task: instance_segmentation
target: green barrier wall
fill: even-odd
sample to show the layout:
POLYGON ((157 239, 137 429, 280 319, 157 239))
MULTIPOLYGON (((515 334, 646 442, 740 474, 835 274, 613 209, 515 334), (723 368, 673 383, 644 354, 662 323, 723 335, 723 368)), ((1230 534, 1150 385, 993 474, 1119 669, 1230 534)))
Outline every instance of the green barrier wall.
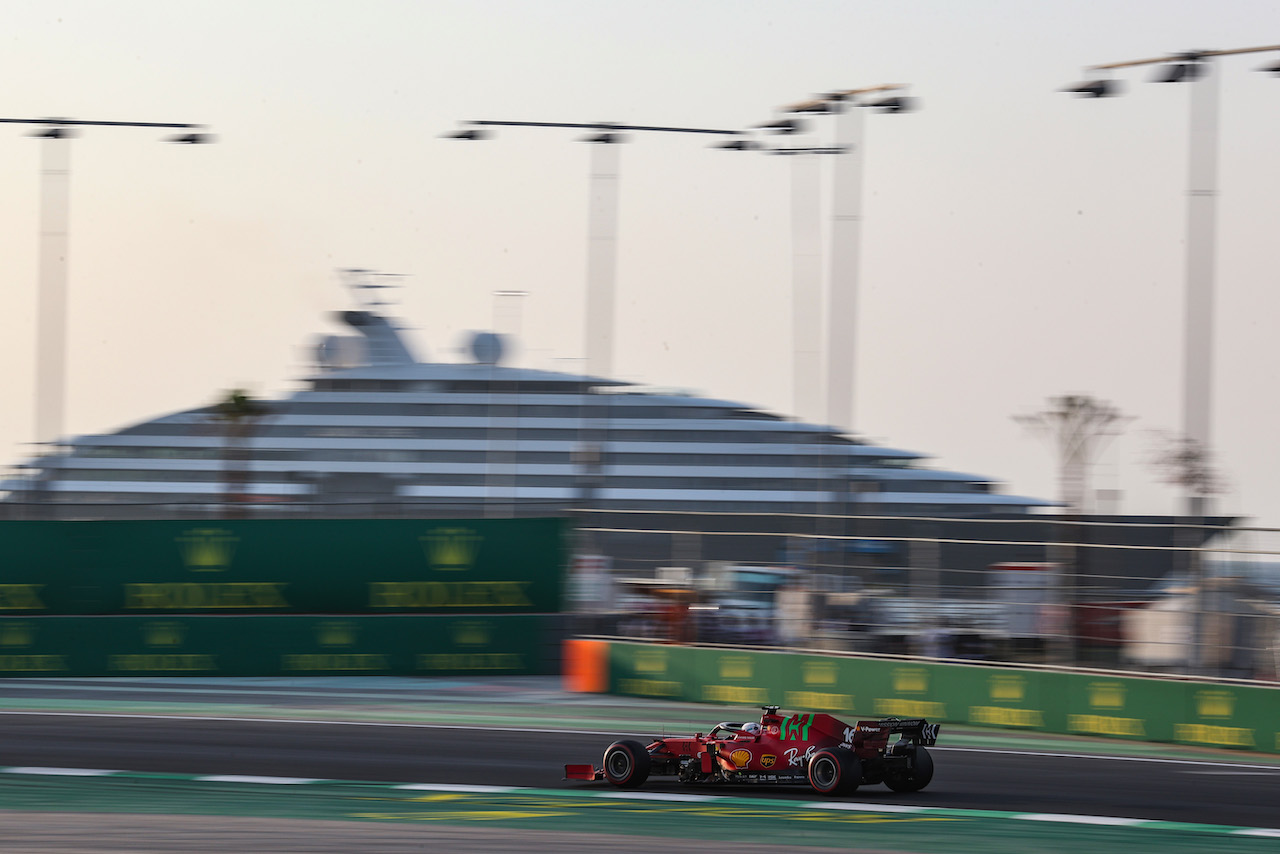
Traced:
POLYGON ((354 616, 129 616, 0 618, 0 676, 166 676, 439 675, 478 674, 509 675, 554 674, 558 666, 560 619, 555 614, 447 616, 421 615, 354 616))
POLYGON ((609 643, 610 693, 749 707, 775 703, 791 710, 826 711, 840 717, 927 717, 930 721, 1274 752, 1280 752, 1280 689, 1133 677, 1121 677, 964 665, 932 664, 745 650, 700 648, 653 644, 609 643))
POLYGON ((443 520, 274 520, 164 521, 0 521, 0 615, 220 613, 376 613, 560 612, 567 524, 563 519, 443 520))

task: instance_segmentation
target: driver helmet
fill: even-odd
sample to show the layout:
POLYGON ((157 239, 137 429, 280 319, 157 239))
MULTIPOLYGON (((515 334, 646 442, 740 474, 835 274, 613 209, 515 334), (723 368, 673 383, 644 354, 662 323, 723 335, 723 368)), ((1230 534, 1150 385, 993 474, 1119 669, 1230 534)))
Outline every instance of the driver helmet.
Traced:
POLYGON ((748 722, 743 727, 742 731, 750 735, 759 735, 762 730, 761 724, 754 722, 748 722))

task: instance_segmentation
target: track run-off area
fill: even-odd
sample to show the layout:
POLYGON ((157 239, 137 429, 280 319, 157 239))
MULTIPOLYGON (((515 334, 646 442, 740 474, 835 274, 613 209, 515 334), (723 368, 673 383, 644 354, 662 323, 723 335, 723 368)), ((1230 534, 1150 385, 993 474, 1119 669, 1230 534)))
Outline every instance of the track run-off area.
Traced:
POLYGON ((429 680, 385 679, 137 680, 6 680, 0 683, 0 834, 6 851, 418 850, 429 840, 455 850, 654 850, 656 838, 669 850, 750 851, 772 848, 910 852, 1130 850, 1134 851, 1280 851, 1280 758, 1257 754, 943 727, 935 755, 937 774, 927 790, 907 795, 868 785, 847 798, 823 799, 804 786, 684 786, 669 778, 653 778, 637 792, 561 779, 565 762, 595 762, 614 738, 705 730, 719 720, 749 717, 753 710, 562 693, 555 679, 429 680))

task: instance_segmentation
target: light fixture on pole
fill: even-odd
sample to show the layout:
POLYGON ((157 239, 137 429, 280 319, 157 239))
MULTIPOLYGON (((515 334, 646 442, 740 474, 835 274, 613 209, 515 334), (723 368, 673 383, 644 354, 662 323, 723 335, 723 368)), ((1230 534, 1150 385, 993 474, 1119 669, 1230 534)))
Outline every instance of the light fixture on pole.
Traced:
POLYGON ((78 128, 120 127, 181 130, 186 132, 167 139, 172 142, 191 144, 211 142, 213 138, 199 124, 81 120, 63 118, 0 118, 0 124, 34 125, 42 128, 29 135, 42 140, 41 188, 37 323, 35 411, 35 439, 38 446, 51 450, 62 438, 66 394, 67 260, 69 241, 70 140, 76 137, 78 128))
POLYGON ((619 195, 619 151, 617 145, 628 141, 627 133, 672 133, 737 136, 741 131, 703 128, 628 125, 611 122, 588 123, 478 120, 465 122, 464 129, 445 134, 444 138, 477 141, 491 138, 490 128, 500 127, 519 128, 579 129, 594 132, 578 140, 595 144, 590 164, 585 338, 586 370, 590 376, 606 378, 613 376, 613 352, 615 313, 617 254, 617 226, 619 195))
POLYGON ((1060 90, 1088 98, 1112 97, 1121 93, 1121 88, 1119 82, 1109 78, 1096 78, 1077 83, 1060 90))
MULTIPOLYGON (((1204 456, 1211 454, 1211 418, 1212 408, 1214 279, 1215 265, 1218 121, 1217 86, 1213 70, 1213 58, 1248 53, 1280 51, 1280 45, 1238 49, 1187 52, 1161 57, 1101 64, 1088 67, 1085 71, 1106 75, 1119 69, 1153 65, 1158 67, 1153 82, 1192 83, 1189 100, 1188 191, 1186 234, 1182 439, 1204 456)), ((1119 94, 1119 84, 1106 76, 1067 87, 1062 91, 1093 98, 1119 94)), ((1207 493, 1190 488, 1186 497, 1187 515, 1204 518, 1210 512, 1207 493)), ((1280 64, 1259 69, 1266 71, 1280 70, 1280 64)))

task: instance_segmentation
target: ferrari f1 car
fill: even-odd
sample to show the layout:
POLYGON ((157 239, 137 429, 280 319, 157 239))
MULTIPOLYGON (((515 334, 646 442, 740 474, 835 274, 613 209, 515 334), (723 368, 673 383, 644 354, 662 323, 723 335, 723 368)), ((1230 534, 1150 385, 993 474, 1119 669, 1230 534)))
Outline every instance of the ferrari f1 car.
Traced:
POLYGON ((650 775, 673 776, 685 783, 748 782, 806 783, 823 795, 851 794, 859 785, 883 783, 896 792, 917 792, 929 784, 933 775, 933 760, 925 747, 935 745, 940 726, 921 719, 904 720, 895 718, 860 721, 851 726, 826 713, 780 715, 778 706, 765 706, 759 723, 719 722, 705 735, 657 738, 646 745, 634 740, 615 741, 604 752, 602 766, 566 764, 565 779, 584 780, 607 780, 617 787, 632 788, 642 785, 650 775))

